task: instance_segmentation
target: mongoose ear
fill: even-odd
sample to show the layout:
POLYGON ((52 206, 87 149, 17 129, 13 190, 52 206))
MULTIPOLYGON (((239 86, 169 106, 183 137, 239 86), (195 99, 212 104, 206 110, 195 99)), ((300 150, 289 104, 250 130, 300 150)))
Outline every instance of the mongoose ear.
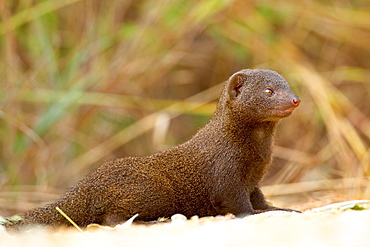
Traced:
POLYGON ((238 96, 241 90, 242 84, 242 78, 243 74, 241 73, 235 73, 229 78, 228 89, 228 93, 231 100, 232 100, 238 96))

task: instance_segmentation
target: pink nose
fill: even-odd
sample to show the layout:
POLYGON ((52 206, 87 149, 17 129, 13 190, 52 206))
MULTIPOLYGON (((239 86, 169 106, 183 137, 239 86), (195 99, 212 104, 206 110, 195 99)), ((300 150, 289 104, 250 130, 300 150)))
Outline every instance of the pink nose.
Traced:
POLYGON ((294 97, 292 101, 292 102, 295 107, 299 106, 299 105, 301 101, 298 97, 294 97))

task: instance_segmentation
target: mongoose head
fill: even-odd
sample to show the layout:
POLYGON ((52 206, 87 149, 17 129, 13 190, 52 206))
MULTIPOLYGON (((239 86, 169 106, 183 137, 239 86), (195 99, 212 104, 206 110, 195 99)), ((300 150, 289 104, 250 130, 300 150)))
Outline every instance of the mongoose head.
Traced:
POLYGON ((276 121, 282 118, 288 117, 300 103, 301 101, 298 96, 293 93, 285 79, 275 71, 260 69, 245 69, 233 74, 229 79, 227 85, 227 106, 231 111, 236 113, 244 119, 252 121, 276 121))

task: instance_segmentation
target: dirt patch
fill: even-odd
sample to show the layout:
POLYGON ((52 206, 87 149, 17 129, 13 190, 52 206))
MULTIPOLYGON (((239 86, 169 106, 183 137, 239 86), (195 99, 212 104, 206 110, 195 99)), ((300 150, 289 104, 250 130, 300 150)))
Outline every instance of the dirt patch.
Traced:
POLYGON ((43 229, 36 229, 14 236, 9 235, 2 227, 0 231, 1 246, 23 246, 31 244, 41 246, 108 246, 159 246, 252 246, 367 246, 370 242, 370 204, 351 202, 347 202, 305 211, 301 214, 276 211, 250 216, 240 219, 232 217, 208 217, 200 218, 194 217, 187 220, 180 215, 174 216, 171 222, 151 225, 128 225, 111 228, 90 227, 85 232, 81 233, 74 229, 55 231, 50 231, 43 229))

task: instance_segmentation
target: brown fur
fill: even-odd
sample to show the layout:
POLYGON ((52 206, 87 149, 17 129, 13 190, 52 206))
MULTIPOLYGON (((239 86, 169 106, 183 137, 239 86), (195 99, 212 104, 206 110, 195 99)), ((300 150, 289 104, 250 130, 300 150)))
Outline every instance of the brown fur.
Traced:
POLYGON ((60 208, 81 227, 94 223, 106 225, 116 225, 139 213, 138 220, 145 221, 155 220, 159 217, 168 217, 178 212, 189 217, 194 215, 207 216, 231 213, 235 215, 247 215, 272 210, 290 210, 272 207, 267 204, 259 187, 260 182, 271 159, 273 136, 279 120, 290 115, 300 102, 299 98, 291 91, 287 82, 275 71, 255 69, 239 71, 229 78, 222 93, 215 113, 211 121, 190 140, 178 146, 144 157, 128 157, 114 160, 104 164, 73 187, 57 202, 28 212, 23 215, 23 220, 6 226, 16 229, 34 225, 70 226, 69 222, 55 210, 56 205, 60 208), (273 90, 273 95, 267 95, 266 88, 273 90))

